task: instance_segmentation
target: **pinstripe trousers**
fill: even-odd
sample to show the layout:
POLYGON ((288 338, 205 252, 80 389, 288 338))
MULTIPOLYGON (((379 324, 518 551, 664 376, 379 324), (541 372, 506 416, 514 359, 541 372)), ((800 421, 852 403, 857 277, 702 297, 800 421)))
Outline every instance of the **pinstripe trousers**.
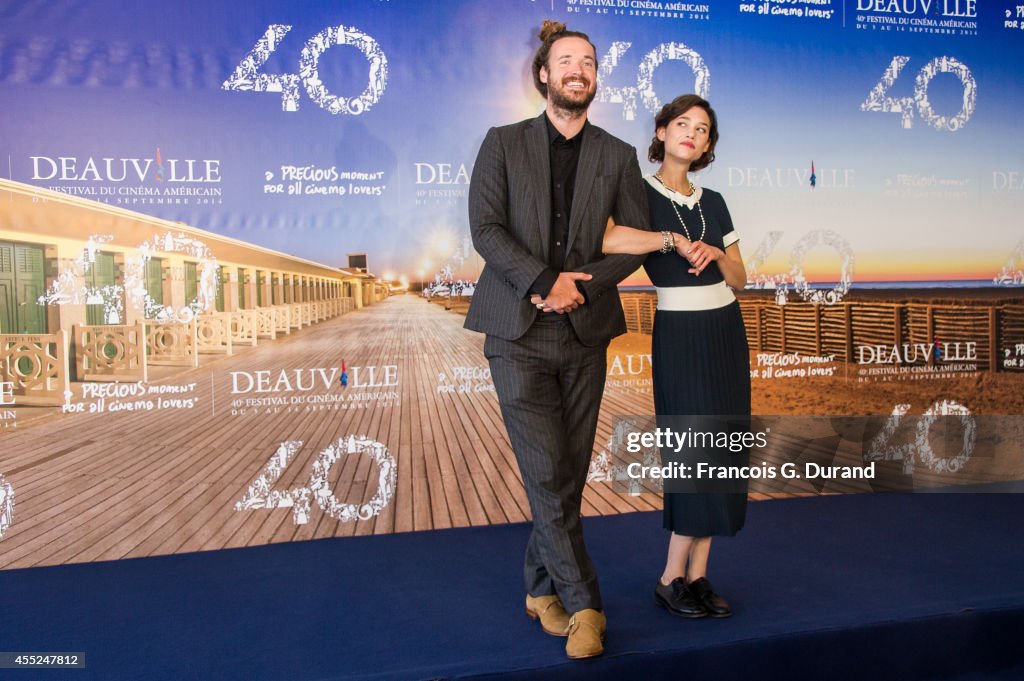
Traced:
POLYGON ((605 379, 607 342, 594 348, 581 345, 567 315, 541 314, 523 336, 513 342, 488 334, 484 345, 504 421, 521 472, 533 519, 533 529, 526 549, 524 571, 526 591, 533 596, 558 594, 569 613, 602 606, 596 571, 585 547, 580 516, 582 497, 590 462, 605 379))

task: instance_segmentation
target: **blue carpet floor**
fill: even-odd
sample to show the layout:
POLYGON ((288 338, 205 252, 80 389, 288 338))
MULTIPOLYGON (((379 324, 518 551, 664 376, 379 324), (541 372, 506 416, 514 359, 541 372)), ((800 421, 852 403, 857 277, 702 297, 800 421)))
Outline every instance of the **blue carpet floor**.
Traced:
POLYGON ((667 538, 658 512, 587 519, 587 541, 599 571, 610 626, 605 656, 573 663, 564 658, 564 640, 547 636, 522 613, 521 558, 530 527, 515 525, 328 540, 114 562, 0 571, 0 651, 84 651, 86 670, 0 670, 3 679, 277 679, 290 681, 365 678, 573 678, 948 679, 959 681, 1024 678, 1024 494, 874 494, 763 502, 750 505, 747 527, 735 538, 715 540, 709 576, 737 613, 725 620, 686 620, 673 617, 653 604, 653 587, 661 569, 667 538))

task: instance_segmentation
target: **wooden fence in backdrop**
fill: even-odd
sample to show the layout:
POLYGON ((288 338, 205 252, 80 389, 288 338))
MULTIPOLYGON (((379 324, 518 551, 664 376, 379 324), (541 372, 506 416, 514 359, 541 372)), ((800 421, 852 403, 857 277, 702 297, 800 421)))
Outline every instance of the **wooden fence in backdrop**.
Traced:
MULTIPOLYGON (((779 305, 772 299, 741 296, 739 300, 751 350, 762 352, 798 353, 821 356, 833 356, 836 361, 858 363, 863 348, 901 348, 936 343, 965 352, 966 343, 971 343, 971 361, 977 364, 979 370, 1002 371, 1024 371, 1019 363, 1002 362, 1008 351, 1016 355, 1016 346, 1024 343, 1024 305, 1002 301, 967 300, 962 303, 933 303, 918 301, 846 301, 830 305, 816 305, 800 301, 779 305)), ((652 331, 657 299, 654 293, 623 293, 622 298, 628 327, 631 332, 648 334, 652 331)), ((923 353, 916 353, 922 364, 928 362, 923 353)))
POLYGON ((73 325, 70 347, 64 331, 53 334, 0 334, 0 380, 12 383, 14 405, 60 406, 65 400, 74 369, 74 377, 79 381, 147 381, 149 365, 198 367, 201 354, 233 354, 242 346, 256 346, 260 339, 273 339, 290 333, 292 328, 300 328, 350 312, 356 308, 351 298, 340 298, 229 312, 203 313, 188 322, 140 321, 133 325, 73 325))

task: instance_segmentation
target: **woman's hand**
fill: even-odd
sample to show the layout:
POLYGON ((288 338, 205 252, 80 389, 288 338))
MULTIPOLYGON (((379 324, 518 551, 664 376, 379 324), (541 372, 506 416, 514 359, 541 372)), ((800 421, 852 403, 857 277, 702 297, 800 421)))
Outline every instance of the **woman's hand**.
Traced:
POLYGON ((724 257, 724 252, 718 248, 701 241, 691 242, 690 248, 686 251, 686 256, 692 266, 689 272, 699 276, 704 269, 710 264, 724 257))
POLYGON ((693 246, 693 242, 691 242, 682 235, 677 233, 673 235, 676 253, 686 259, 692 266, 693 262, 690 252, 693 246))

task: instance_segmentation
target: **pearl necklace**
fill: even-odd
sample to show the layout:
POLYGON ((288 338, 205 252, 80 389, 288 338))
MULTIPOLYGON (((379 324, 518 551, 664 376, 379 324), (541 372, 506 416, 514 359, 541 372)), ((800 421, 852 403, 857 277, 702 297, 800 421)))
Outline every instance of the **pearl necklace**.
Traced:
MULTIPOLYGON (((689 190, 687 193, 681 192, 675 192, 688 197, 692 197, 695 191, 695 187, 692 182, 687 179, 689 190)), ((668 186, 668 185, 661 176, 660 171, 657 171, 654 175, 657 180, 664 186, 673 191, 677 191, 668 186)))
MULTIPOLYGON (((670 203, 683 229, 687 240, 692 242, 694 241, 689 232, 686 224, 676 206, 676 202, 670 198, 670 203)), ((702 228, 700 236, 695 241, 702 241, 706 232, 706 221, 699 200, 697 200, 696 204, 701 220, 702 228)), ((655 173, 654 177, 667 189, 674 191, 663 179, 659 173, 655 173)), ((695 191, 694 185, 688 180, 690 191, 687 195, 680 192, 676 192, 685 196, 692 196, 695 191)))

